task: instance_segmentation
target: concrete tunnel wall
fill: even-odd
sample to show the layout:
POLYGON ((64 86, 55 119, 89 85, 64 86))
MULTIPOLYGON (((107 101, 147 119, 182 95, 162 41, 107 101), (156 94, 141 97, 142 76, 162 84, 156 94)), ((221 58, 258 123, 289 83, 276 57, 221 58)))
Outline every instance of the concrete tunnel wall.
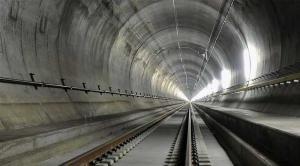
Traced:
MULTIPOLYGON (((300 71, 299 54, 300 23, 298 23, 300 3, 296 0, 95 0, 0 0, 0 77, 24 80, 31 80, 30 73, 34 73, 34 80, 48 83, 62 84, 61 79, 65 79, 65 85, 81 87, 86 83, 87 88, 96 89, 99 84, 102 89, 125 90, 175 98, 185 95, 191 98, 215 79, 221 80, 223 70, 228 68, 232 77, 228 86, 245 85, 247 81, 265 75, 260 81, 275 78, 300 71), (247 75, 244 60, 245 51, 256 60, 256 71, 247 75), (203 55, 207 48, 211 48, 211 38, 218 38, 202 73, 200 71, 206 59, 203 55), (225 17, 227 8, 230 9, 219 34, 218 29, 225 17)), ((0 83, 0 132, 5 133, 0 143, 1 150, 0 161, 4 163, 19 165, 51 159, 59 163, 68 160, 68 154, 73 152, 82 153, 90 149, 92 145, 99 145, 136 125, 140 124, 176 107, 181 101, 169 100, 171 101, 93 93, 86 93, 77 91, 40 87, 26 86, 0 83), (151 109, 167 105, 173 106, 155 110, 151 109)), ((205 102, 215 105, 234 107, 287 115, 299 116, 299 83, 271 88, 264 88, 212 98, 206 98, 205 102)))
MULTIPOLYGON (((226 53, 224 55, 228 56, 232 77, 231 86, 238 85, 244 85, 248 83, 244 72, 243 51, 246 49, 255 56, 259 58, 256 71, 250 79, 254 82, 257 82, 280 77, 300 71, 299 58, 299 29, 300 25, 297 19, 300 13, 298 11, 300 5, 298 1, 284 1, 270 0, 263 1, 250 0, 246 1, 235 1, 218 41, 219 44, 224 46, 218 46, 226 53)), ((286 115, 299 116, 299 84, 284 84, 286 85, 269 88, 260 88, 238 93, 206 98, 202 100, 211 104, 229 107, 250 109, 256 111, 286 115)), ((213 73, 214 69, 209 69, 209 66, 215 66, 209 63, 207 69, 203 76, 203 80, 202 87, 204 87, 214 78, 220 78, 220 72, 215 75, 208 73, 213 73)))
MULTIPOLYGON (((34 73, 35 80, 51 83, 61 84, 60 78, 64 78, 67 85, 82 87, 82 82, 86 83, 88 88, 97 89, 98 85, 107 90, 110 85, 115 91, 118 87, 123 91, 125 90, 149 94, 175 96, 176 88, 171 82, 160 77, 155 80, 150 80, 155 69, 151 67, 145 70, 139 66, 130 71, 128 64, 130 60, 130 52, 125 52, 121 49, 117 49, 118 57, 110 56, 111 49, 115 42, 122 23, 111 15, 110 11, 103 5, 98 5, 99 1, 75 1, 71 0, 39 1, 34 0, 28 1, 0 1, 0 26, 1 32, 0 37, 1 41, 0 56, 0 76, 5 77, 26 80, 30 80, 29 73, 34 73), (145 76, 138 74, 145 71, 145 76), (135 77, 130 77, 131 73, 135 77)), ((92 93, 86 94, 82 92, 70 91, 66 92, 59 89, 43 88, 33 89, 35 87, 5 84, 0 84, 0 130, 16 129, 65 121, 92 117, 96 116, 159 106, 170 104, 170 102, 149 99, 103 95, 92 93)))
MULTIPOLYGON (((35 1, 9 0, 0 2, 1 26, 0 73, 2 77, 30 80, 29 73, 35 73, 34 80, 61 84, 60 79, 64 78, 67 85, 82 86, 82 82, 86 82, 88 87, 95 88, 100 84, 102 89, 106 89, 110 86, 115 89, 119 88, 159 95, 176 96, 181 90, 186 94, 194 94, 204 87, 214 78, 219 78, 222 68, 230 69, 232 76, 231 85, 246 83, 246 79, 244 74, 243 53, 245 49, 253 51, 260 60, 257 66, 255 77, 283 69, 287 66, 292 65, 296 66, 299 59, 299 24, 297 20, 299 3, 295 1, 268 0, 264 1, 256 0, 235 1, 217 42, 212 56, 198 81, 197 76, 204 57, 194 55, 193 50, 197 50, 200 54, 206 48, 210 33, 218 17, 219 10, 226 1, 176 1, 175 11, 178 23, 174 23, 174 11, 171 0, 155 1, 133 1, 83 0, 53 0, 35 1), (181 61, 175 52, 182 51, 181 61), (176 46, 180 41, 181 45, 180 51, 176 46), (179 26, 180 36, 175 34, 179 26)), ((36 90, 32 87, 17 86, 5 84, 1 84, 0 93, 0 129, 13 129, 56 122, 89 117, 116 112, 128 111, 134 108, 143 108, 161 105, 165 103, 149 99, 121 97, 69 91, 44 88, 36 90)), ((250 95, 240 94, 236 96, 227 96, 214 100, 216 104, 238 107, 250 108, 256 110, 272 105, 276 108, 273 100, 266 100, 265 96, 272 95, 273 91, 261 92, 263 100, 256 93, 252 94, 253 101, 246 103, 250 95)), ((288 94, 278 90, 278 100, 288 94)), ((298 105, 294 102, 293 107, 284 107, 293 110, 298 109, 298 105)))
MULTIPOLYGON (((299 58, 299 29, 300 25, 297 18, 300 14, 298 10, 300 6, 299 2, 295 1, 257 1, 255 4, 255 1, 247 1, 243 3, 248 7, 239 6, 235 6, 232 17, 239 21, 243 20, 246 22, 240 26, 248 44, 247 47, 256 47, 257 53, 260 60, 258 64, 257 73, 252 79, 259 78, 253 82, 263 81, 268 79, 272 79, 286 75, 299 72, 300 71, 299 58)), ((299 116, 299 84, 284 84, 286 85, 269 88, 261 88, 247 91, 208 99, 211 104, 218 104, 222 106, 238 108, 242 108, 269 113, 273 113, 285 115, 299 116)))

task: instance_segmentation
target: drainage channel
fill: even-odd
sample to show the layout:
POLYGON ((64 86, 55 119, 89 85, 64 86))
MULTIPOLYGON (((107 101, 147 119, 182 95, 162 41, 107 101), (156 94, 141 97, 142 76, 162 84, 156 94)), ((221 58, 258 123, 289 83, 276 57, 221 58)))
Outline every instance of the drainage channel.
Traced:
POLYGON ((167 112, 161 116, 124 134, 119 137, 112 140, 105 144, 98 147, 67 162, 61 165, 73 165, 94 166, 110 166, 114 164, 133 149, 139 144, 150 134, 166 119, 171 116, 175 113, 179 111, 184 106, 180 106, 167 112))

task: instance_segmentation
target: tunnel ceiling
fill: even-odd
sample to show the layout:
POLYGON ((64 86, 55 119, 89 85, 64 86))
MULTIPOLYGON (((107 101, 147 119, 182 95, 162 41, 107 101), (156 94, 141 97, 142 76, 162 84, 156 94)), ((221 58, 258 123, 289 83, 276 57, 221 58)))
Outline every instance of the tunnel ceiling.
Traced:
MULTIPOLYGON (((113 50, 117 49, 121 42, 126 43, 119 53, 123 53, 126 48, 130 48, 130 56, 132 56, 132 63, 130 64, 131 74, 134 75, 135 68, 138 68, 139 64, 146 62, 145 70, 150 67, 157 69, 149 75, 156 76, 157 72, 162 71, 165 78, 190 97, 195 95, 200 90, 216 79, 222 83, 221 73, 225 70, 230 70, 230 85, 242 83, 250 79, 247 75, 254 78, 262 74, 270 72, 279 67, 280 56, 278 55, 280 50, 279 41, 280 37, 278 27, 278 21, 273 16, 278 12, 272 1, 259 2, 254 0, 250 1, 230 0, 201 0, 178 0, 140 1, 112 1, 113 9, 117 10, 116 14, 119 20, 123 20, 122 25, 114 45, 113 50), (252 73, 248 74, 245 68, 245 52, 249 53, 252 73), (257 16, 261 16, 258 20, 257 16), (270 59, 271 55, 274 59, 270 59)), ((112 56, 120 56, 113 52, 112 56)))
MULTIPOLYGON (((5 44, 21 47, 15 50, 7 45, 7 54, 14 54, 9 57, 28 54, 21 63, 19 71, 7 72, 4 66, 2 75, 10 75, 14 78, 18 78, 21 73, 35 72, 44 80, 65 78, 75 85, 80 84, 84 81, 93 87, 100 83, 102 87, 111 87, 161 95, 177 96, 181 91, 190 98, 206 86, 216 79, 222 82, 222 71, 226 70, 230 71, 230 85, 238 84, 262 74, 271 72, 294 62, 295 57, 287 57, 282 61, 282 53, 288 54, 288 47, 280 42, 286 40, 280 29, 291 22, 285 22, 277 15, 287 15, 289 11, 281 10, 281 5, 288 6, 285 2, 268 0, 264 1, 254 0, 62 0, 42 1, 38 4, 31 1, 18 2, 12 1, 2 3, 2 15, 8 19, 2 28, 6 34, 2 33, 2 38, 9 42, 5 44), (245 51, 249 54, 253 70, 248 79, 245 67, 245 51), (48 54, 53 56, 47 57, 51 64, 51 69, 43 59, 34 59, 33 55, 40 57, 48 54), (18 31, 8 27, 13 25, 22 29, 18 31), (21 43, 15 39, 21 36, 21 43)), ((3 66, 10 64, 9 60, 3 66)))
MULTIPOLYGON (((165 71, 164 77, 169 79, 173 83, 189 97, 192 95, 191 93, 199 82, 198 76, 200 73, 200 67, 204 64, 205 52, 213 27, 218 17, 220 7, 226 2, 218 1, 214 2, 190 0, 189 1, 169 0, 164 0, 160 1, 113 1, 115 6, 119 6, 119 10, 118 18, 121 20, 126 20, 122 26, 113 49, 118 49, 119 42, 126 43, 123 49, 130 48, 133 63, 130 64, 132 71, 140 63, 148 62, 144 69, 153 67, 157 70, 153 72, 165 71), (127 18, 122 18, 129 15, 129 11, 135 12, 127 18), (149 58, 144 57, 149 56, 149 58)), ((215 68, 220 68, 219 65, 226 64, 227 59, 223 56, 215 57, 211 61, 215 68)), ((126 51, 120 51, 121 54, 126 51)), ((121 56, 112 54, 112 56, 121 56)))
POLYGON ((205 65, 206 51, 209 45, 214 26, 219 22, 218 17, 225 17, 220 14, 220 10, 232 1, 206 1, 190 0, 186 1, 176 0, 163 0, 159 1, 114 1, 112 5, 117 7, 119 20, 125 20, 120 30, 114 46, 112 50, 120 49, 118 46, 125 42, 124 50, 117 53, 112 53, 112 57, 121 55, 116 55, 125 52, 129 47, 132 58, 132 63, 130 65, 131 70, 137 67, 139 63, 149 62, 145 67, 146 70, 150 66, 156 68, 154 72, 164 71, 164 77, 173 83, 188 96, 191 97, 197 91, 202 88, 204 83, 209 81, 218 74, 223 67, 230 68, 229 56, 224 49, 236 42, 240 43, 238 33, 233 26, 228 24, 227 31, 233 35, 222 36, 223 40, 231 39, 231 43, 217 43, 212 57, 209 61, 209 65, 205 66, 206 72, 204 78, 201 72, 201 67, 205 65), (232 38, 235 34, 236 39, 232 38), (133 12, 131 15, 127 14, 133 12), (144 57, 149 56, 149 58, 144 57))

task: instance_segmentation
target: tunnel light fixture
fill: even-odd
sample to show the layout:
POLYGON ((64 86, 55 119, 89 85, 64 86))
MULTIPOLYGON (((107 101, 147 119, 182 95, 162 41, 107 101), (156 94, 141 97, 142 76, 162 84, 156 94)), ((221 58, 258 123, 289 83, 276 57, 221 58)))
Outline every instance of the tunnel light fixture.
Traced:
POLYGON ((251 68, 251 64, 250 59, 249 52, 246 48, 243 53, 244 63, 244 74, 247 81, 250 80, 251 68))
POLYGON ((206 58, 206 54, 204 53, 200 54, 198 54, 204 58, 206 58))
POLYGON ((249 48, 244 49, 243 53, 244 59, 244 72, 246 80, 247 81, 248 81, 256 77, 257 73, 258 63, 259 65, 260 59, 258 55, 257 50, 253 45, 249 44, 248 47, 249 48))
POLYGON ((214 93, 218 91, 220 86, 220 81, 216 79, 213 79, 212 83, 211 84, 211 92, 214 93))
POLYGON ((299 80, 293 80, 293 82, 298 83, 299 83, 299 80))
POLYGON ((230 70, 229 70, 225 68, 221 71, 221 85, 223 89, 224 89, 228 88, 231 84, 231 74, 230 70))
POLYGON ((208 50, 206 48, 204 55, 205 60, 208 61, 208 50))

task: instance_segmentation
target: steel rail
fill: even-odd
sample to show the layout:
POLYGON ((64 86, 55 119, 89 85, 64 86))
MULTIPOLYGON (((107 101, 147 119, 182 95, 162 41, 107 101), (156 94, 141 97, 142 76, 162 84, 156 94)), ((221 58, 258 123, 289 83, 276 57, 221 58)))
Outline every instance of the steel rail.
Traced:
POLYGON ((166 113, 155 119, 141 126, 137 127, 132 130, 127 132, 116 138, 87 152, 81 155, 62 164, 64 166, 74 166, 72 165, 81 166, 88 166, 90 162, 110 151, 116 147, 127 141, 128 141, 138 133, 141 132, 145 131, 161 122, 166 118, 173 114, 182 108, 185 105, 180 106, 170 110, 166 113))
POLYGON ((186 125, 188 116, 189 115, 185 114, 181 122, 181 124, 177 133, 175 137, 175 139, 173 143, 173 146, 171 146, 169 156, 167 159, 166 164, 165 166, 174 166, 175 162, 177 166, 178 165, 184 165, 185 161, 185 157, 186 157, 184 152, 186 149, 185 150, 186 144, 186 142, 182 142, 187 140, 185 139, 186 133, 186 125))
POLYGON ((190 109, 188 109, 187 122, 188 123, 187 126, 187 131, 186 146, 185 164, 185 166, 192 166, 192 139, 191 124, 191 113, 190 109))

